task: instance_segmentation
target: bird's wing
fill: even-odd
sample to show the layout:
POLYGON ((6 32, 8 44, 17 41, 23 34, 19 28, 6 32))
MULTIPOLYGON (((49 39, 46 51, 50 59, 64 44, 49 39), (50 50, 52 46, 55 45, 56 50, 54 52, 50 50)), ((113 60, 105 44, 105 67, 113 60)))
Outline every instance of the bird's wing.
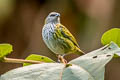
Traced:
POLYGON ((56 27, 57 25, 57 30, 60 31, 61 35, 61 37, 68 39, 74 43, 74 46, 75 44, 78 48, 79 46, 76 40, 73 35, 72 35, 68 29, 61 24, 57 24, 56 27))

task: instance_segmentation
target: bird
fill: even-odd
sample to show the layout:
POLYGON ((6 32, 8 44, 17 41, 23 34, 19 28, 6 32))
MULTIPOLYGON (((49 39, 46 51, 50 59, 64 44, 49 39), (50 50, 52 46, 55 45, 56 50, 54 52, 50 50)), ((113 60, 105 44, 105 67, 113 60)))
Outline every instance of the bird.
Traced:
POLYGON ((73 53, 78 54, 80 55, 85 54, 80 48, 75 38, 71 33, 65 26, 61 24, 60 19, 60 13, 56 12, 53 12, 49 13, 45 20, 45 23, 42 29, 42 37, 44 42, 51 51, 57 55, 58 55, 58 58, 61 59, 61 63, 62 61, 65 65, 66 62, 63 57, 64 55, 73 53))

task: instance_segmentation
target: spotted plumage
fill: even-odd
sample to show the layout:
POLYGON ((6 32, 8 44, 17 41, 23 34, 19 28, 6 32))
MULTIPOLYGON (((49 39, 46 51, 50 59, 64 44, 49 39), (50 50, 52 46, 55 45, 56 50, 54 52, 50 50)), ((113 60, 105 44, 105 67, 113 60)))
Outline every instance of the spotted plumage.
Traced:
POLYGON ((62 55, 71 53, 75 53, 80 54, 85 53, 81 51, 77 42, 75 38, 74 37, 67 28, 60 23, 60 14, 55 12, 51 12, 53 13, 50 13, 47 17, 45 21, 45 25, 43 27, 42 32, 42 36, 45 43, 50 50, 56 54, 62 55))

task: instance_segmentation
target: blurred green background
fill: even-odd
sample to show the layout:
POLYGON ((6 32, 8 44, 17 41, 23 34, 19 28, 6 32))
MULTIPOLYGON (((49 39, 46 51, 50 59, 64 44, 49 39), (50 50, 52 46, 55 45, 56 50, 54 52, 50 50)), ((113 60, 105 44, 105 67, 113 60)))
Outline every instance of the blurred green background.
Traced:
MULTIPOLYGON (((102 35, 105 31, 115 27, 119 28, 120 26, 120 0, 0 0, 0 43, 9 43, 13 45, 14 47, 14 52, 10 55, 7 57, 19 58, 23 58, 23 59, 32 53, 44 55, 56 60, 56 56, 47 48, 42 39, 41 34, 42 28, 44 24, 44 20, 45 18, 50 12, 55 11, 60 13, 61 15, 61 23, 67 27, 75 37, 77 40, 82 50, 86 53, 99 48, 102 47, 101 42, 100 40, 102 35)), ((106 67, 105 80, 120 80, 120 58, 116 58, 111 61, 106 67)), ((5 63, 0 62, 0 74, 2 74, 9 70, 22 66, 21 64, 17 64, 5 63)), ((77 57, 78 57, 78 55, 70 54, 72 55, 68 55, 65 57, 68 61, 77 57)))

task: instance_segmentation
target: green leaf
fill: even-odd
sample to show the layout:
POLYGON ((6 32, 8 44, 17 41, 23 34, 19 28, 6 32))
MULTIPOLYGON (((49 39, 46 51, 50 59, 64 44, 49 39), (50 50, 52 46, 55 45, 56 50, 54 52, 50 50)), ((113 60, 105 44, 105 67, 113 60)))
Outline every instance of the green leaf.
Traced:
POLYGON ((120 55, 116 54, 114 54, 114 58, 119 58, 120 56, 120 55))
POLYGON ((120 48, 120 28, 114 28, 112 29, 111 29, 104 33, 101 39, 101 43, 104 45, 108 44, 112 41, 115 42, 120 48))
MULTIPOLYGON (((32 54, 30 55, 25 59, 28 60, 32 60, 44 62, 51 63, 56 62, 51 59, 45 56, 34 54, 32 54)), ((32 64, 31 63, 23 63, 23 66, 27 66, 32 64)))
POLYGON ((7 44, 0 44, 0 61, 2 61, 4 57, 11 53, 13 51, 12 46, 13 45, 7 44))
POLYGON ((110 43, 110 44, 103 47, 99 49, 86 54, 87 55, 84 55, 80 57, 78 57, 78 58, 73 60, 68 63, 73 64, 80 66, 90 73, 94 78, 96 80, 104 80, 105 65, 111 60, 114 54, 115 53, 116 53, 120 52, 120 48, 117 46, 119 45, 117 45, 113 42, 110 43))
POLYGON ((104 80, 105 65, 111 60, 114 54, 120 52, 120 49, 115 43, 111 42, 110 45, 107 45, 99 49, 93 51, 77 58, 73 60, 68 63, 67 68, 64 64, 60 63, 45 63, 32 65, 19 68, 9 71, 6 73, 0 76, 0 80, 104 80))

